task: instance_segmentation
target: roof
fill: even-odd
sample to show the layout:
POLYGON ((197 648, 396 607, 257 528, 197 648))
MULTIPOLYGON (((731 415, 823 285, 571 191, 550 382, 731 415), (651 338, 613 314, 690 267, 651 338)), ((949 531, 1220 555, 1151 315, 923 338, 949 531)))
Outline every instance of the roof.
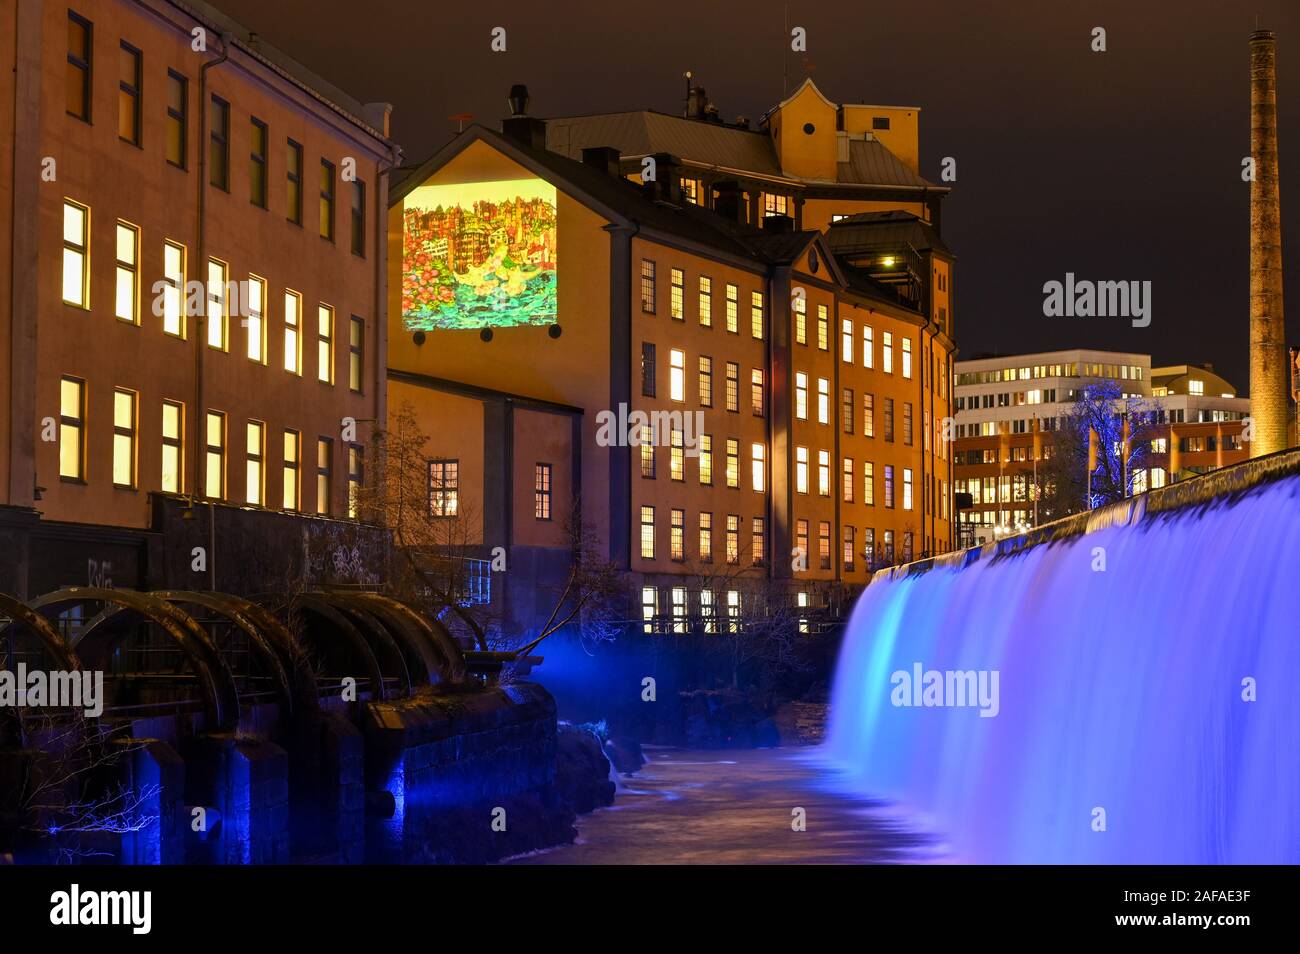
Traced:
POLYGON ((366 106, 306 67, 283 51, 267 43, 257 34, 204 0, 165 0, 168 4, 219 34, 229 34, 233 39, 236 47, 289 80, 372 136, 385 142, 392 141, 365 119, 366 106))
POLYGON ((953 255, 933 225, 913 213, 897 210, 855 214, 832 223, 827 234, 828 244, 838 256, 874 248, 909 246, 917 251, 933 250, 949 256, 953 255))
POLYGON ((939 187, 915 173, 875 138, 856 138, 851 135, 849 139, 849 161, 837 163, 837 183, 924 189, 934 190, 947 187, 939 187))

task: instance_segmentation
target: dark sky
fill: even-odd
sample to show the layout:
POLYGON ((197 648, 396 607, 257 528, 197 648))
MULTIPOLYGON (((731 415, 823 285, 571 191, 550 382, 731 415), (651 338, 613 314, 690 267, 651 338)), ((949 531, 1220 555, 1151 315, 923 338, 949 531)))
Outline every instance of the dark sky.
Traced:
MULTIPOLYGON (((964 356, 1083 346, 1150 352, 1158 363, 1211 362, 1244 392, 1247 386, 1248 186, 1241 179, 1241 159, 1249 153, 1248 35, 1258 23, 1278 32, 1279 111, 1286 280, 1291 299, 1289 341, 1300 339, 1300 3, 1295 0, 1076 0, 915 0, 789 3, 789 23, 807 28, 809 73, 831 100, 921 106, 921 174, 937 181, 941 157, 955 157, 958 177, 943 213, 944 238, 957 254, 957 341, 964 356), (1071 271, 1083 279, 1152 281, 1153 320, 1141 330, 1123 319, 1050 319, 1042 316, 1042 285, 1071 271), (1107 30, 1107 53, 1090 51, 1091 30, 1099 25, 1107 30)), ((423 158, 446 142, 456 125, 447 118, 462 111, 497 129, 511 83, 528 84, 535 116, 568 115, 649 107, 676 113, 682 109, 683 71, 691 68, 725 118, 756 117, 781 99, 786 4, 775 0, 723 3, 677 0, 624 4, 571 0, 523 3, 381 0, 213 0, 221 8, 360 100, 394 103, 393 133, 410 160, 423 158), (507 53, 489 51, 492 27, 507 29, 507 53)), ((791 84, 805 73, 804 57, 788 55, 791 84)))

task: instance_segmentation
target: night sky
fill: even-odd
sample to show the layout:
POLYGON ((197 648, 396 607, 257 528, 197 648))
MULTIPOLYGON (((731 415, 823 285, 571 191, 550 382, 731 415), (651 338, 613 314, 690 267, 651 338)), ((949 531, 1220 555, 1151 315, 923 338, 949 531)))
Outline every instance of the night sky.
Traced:
MULTIPOLYGON (((832 101, 921 106, 921 174, 937 182, 941 157, 955 157, 958 177, 943 210, 943 235, 956 254, 956 334, 962 357, 1083 346, 1152 353, 1157 363, 1211 363, 1244 393, 1247 387, 1248 185, 1241 180, 1241 160, 1249 154, 1248 36, 1258 23, 1278 33, 1279 112, 1286 288, 1290 293, 1289 341, 1300 341, 1300 15, 1297 0, 1198 0, 1075 2, 1021 0, 790 3, 788 23, 807 28, 809 53, 787 55, 790 89, 809 74, 832 101), (1042 285, 1069 272, 1081 279, 1152 281, 1153 319, 1148 328, 1133 328, 1127 319, 1042 317, 1042 285), (1107 30, 1107 53, 1091 52, 1091 30, 1099 25, 1107 30)), ((225 12, 362 101, 393 102, 393 133, 409 160, 426 158, 454 133, 458 112, 498 129, 511 83, 528 84, 534 116, 560 116, 643 108, 681 113, 685 70, 692 69, 725 119, 759 116, 782 98, 783 50, 788 50, 785 4, 771 0, 726 4, 679 0, 624 4, 547 0, 543 3, 432 3, 400 0, 213 0, 225 12), (490 30, 506 27, 508 52, 490 52, 490 30)))

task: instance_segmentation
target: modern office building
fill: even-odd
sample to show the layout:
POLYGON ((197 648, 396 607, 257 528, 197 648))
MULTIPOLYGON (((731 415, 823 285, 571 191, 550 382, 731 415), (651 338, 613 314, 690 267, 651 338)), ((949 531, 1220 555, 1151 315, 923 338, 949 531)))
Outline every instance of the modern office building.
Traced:
POLYGON ((1152 441, 1152 468, 1137 477, 1138 487, 1155 487, 1248 458, 1249 446, 1243 439, 1243 419, 1250 414, 1250 402, 1209 366, 1153 366, 1150 355, 1073 349, 1058 351, 967 360, 956 362, 954 417, 955 494, 970 494, 971 507, 960 510, 960 524, 971 527, 965 542, 987 542, 1001 529, 1034 524, 1035 429, 1042 432, 1040 464, 1054 453, 1052 438, 1083 388, 1104 381, 1117 382, 1121 396, 1145 399, 1155 408, 1162 433, 1152 441))
POLYGON ((836 104, 808 81, 758 123, 723 123, 695 89, 684 117, 647 111, 545 121, 528 115, 526 91, 517 87, 501 134, 473 125, 427 162, 403 171, 390 193, 389 414, 408 403, 427 424, 430 513, 468 522, 468 550, 484 558, 500 547, 513 570, 493 575, 494 601, 523 631, 537 624, 549 583, 562 580, 567 558, 564 524, 575 506, 642 603, 630 610, 652 632, 714 632, 760 589, 811 604, 866 581, 873 568, 948 550, 953 544, 951 463, 938 424, 951 414, 954 258, 940 238, 938 208, 947 190, 920 177, 916 109, 836 104))
POLYGON ((293 540, 311 516, 317 529, 350 515, 349 488, 360 479, 358 448, 386 413, 383 388, 386 172, 400 157, 388 134, 388 107, 358 103, 200 0, 11 0, 0 5, 5 42, 0 53, 0 295, 5 301, 0 332, 0 523, 13 555, 0 590, 35 591, 93 580, 123 586, 184 582, 191 536, 206 538, 203 586, 241 589, 241 578, 275 567, 273 540, 293 540))

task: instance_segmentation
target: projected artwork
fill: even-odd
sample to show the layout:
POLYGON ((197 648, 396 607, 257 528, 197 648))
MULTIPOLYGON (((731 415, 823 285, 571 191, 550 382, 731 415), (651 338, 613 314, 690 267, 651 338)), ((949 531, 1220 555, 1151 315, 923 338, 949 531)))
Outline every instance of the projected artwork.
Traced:
POLYGON ((531 179, 423 186, 412 191, 404 201, 402 313, 406 330, 465 329, 552 324, 557 319, 556 246, 556 189, 542 179, 531 179))

